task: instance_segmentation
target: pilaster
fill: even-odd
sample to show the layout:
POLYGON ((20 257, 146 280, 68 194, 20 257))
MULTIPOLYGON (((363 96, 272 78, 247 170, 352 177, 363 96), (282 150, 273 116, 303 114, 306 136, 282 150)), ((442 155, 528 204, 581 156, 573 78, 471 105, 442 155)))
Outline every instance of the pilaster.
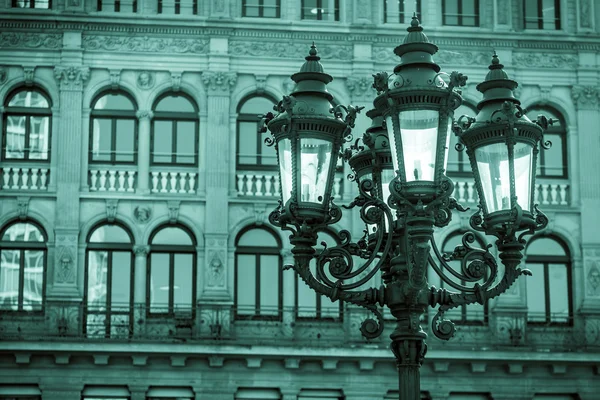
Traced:
POLYGON ((79 231, 78 227, 67 228, 61 227, 55 229, 55 243, 53 269, 49 270, 51 277, 49 280, 47 297, 49 300, 56 299, 64 300, 69 299, 79 299, 81 295, 79 282, 82 282, 83 271, 78 268, 80 264, 78 261, 79 256, 78 245, 78 239, 79 231))
POLYGON ((150 193, 149 183, 150 169, 150 124, 153 117, 153 112, 149 110, 141 110, 136 113, 136 115, 139 121, 138 136, 138 172, 136 193, 141 194, 146 194, 150 193))
MULTIPOLYGON (((198 301, 214 300, 221 301, 231 301, 232 297, 228 289, 228 277, 230 270, 227 266, 228 259, 227 254, 227 231, 220 233, 210 233, 205 234, 205 247, 200 249, 204 253, 203 262, 203 266, 198 270, 205 275, 201 279, 202 287, 198 301)), ((210 226, 207 220, 207 227, 210 226)), ((226 205, 221 205, 221 207, 226 207, 226 205)))
POLYGON ((515 0, 487 0, 493 2, 494 20, 494 29, 500 31, 504 31, 511 30, 513 27, 511 15, 512 2, 515 0))

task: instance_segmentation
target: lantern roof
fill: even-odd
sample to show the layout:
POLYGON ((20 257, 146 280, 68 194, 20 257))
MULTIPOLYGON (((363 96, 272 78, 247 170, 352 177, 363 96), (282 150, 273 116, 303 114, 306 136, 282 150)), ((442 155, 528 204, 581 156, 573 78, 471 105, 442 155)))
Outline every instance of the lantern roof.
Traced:
POLYGON ((401 63, 395 67, 394 72, 398 72, 403 66, 411 64, 431 64, 437 73, 441 68, 432 60, 432 55, 438 51, 438 47, 430 41, 424 32, 422 27, 415 13, 412 18, 410 26, 407 29, 408 33, 401 44, 394 49, 394 53, 402 58, 401 63))
POLYGON ((503 70, 504 65, 500 63, 498 56, 494 50, 494 52, 488 73, 484 81, 477 85, 477 90, 483 93, 483 100, 478 105, 478 109, 482 109, 485 104, 494 101, 494 102, 501 101, 510 101, 516 104, 520 104, 520 102, 514 95, 513 91, 517 88, 518 84, 517 82, 509 78, 508 74, 503 70))

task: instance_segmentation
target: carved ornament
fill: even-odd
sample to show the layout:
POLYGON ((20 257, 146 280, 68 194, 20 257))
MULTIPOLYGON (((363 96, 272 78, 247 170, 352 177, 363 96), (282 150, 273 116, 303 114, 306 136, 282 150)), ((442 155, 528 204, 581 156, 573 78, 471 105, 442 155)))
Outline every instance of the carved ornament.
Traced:
POLYGON ((157 37, 139 36, 119 36, 97 35, 83 35, 82 48, 87 51, 102 50, 132 53, 144 52, 161 53, 180 53, 207 54, 209 47, 208 40, 202 39, 161 38, 157 37))
POLYGON ((579 60, 577 55, 573 54, 557 54, 537 52, 525 52, 523 53, 514 53, 512 58, 513 62, 513 65, 517 65, 520 67, 543 68, 577 68, 579 60))
POLYGON ((147 206, 137 206, 134 208, 133 215, 134 213, 134 218, 138 223, 143 224, 147 223, 150 219, 151 217, 152 211, 151 207, 147 206))
POLYGON ((54 70, 54 74, 55 78, 61 85, 61 89, 80 90, 83 88, 83 83, 89 78, 90 72, 88 67, 72 66, 57 66, 54 70))
POLYGON ((144 90, 150 89, 154 86, 155 78, 154 80, 154 75, 149 71, 140 71, 138 74, 136 81, 137 85, 140 89, 146 89, 144 90))
POLYGON ((0 33, 0 48, 40 48, 57 49, 61 48, 62 42, 62 34, 29 33, 4 31, 5 32, 0 33))
POLYGON ((225 93, 229 93, 233 88, 237 81, 237 74, 234 72, 221 72, 207 71, 202 73, 202 81, 205 87, 213 91, 217 91, 225 93))
POLYGON ((587 86, 575 85, 572 89, 572 96, 575 106, 579 109, 590 109, 592 110, 597 108, 600 95, 600 92, 597 87, 593 86, 587 86))

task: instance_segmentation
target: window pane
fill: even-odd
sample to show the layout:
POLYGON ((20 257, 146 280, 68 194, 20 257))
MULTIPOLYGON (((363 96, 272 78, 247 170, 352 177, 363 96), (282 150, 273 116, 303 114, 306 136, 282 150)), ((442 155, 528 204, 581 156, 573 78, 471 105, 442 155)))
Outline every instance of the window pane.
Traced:
POLYGON ((150 312, 167 312, 169 303, 169 284, 170 280, 169 263, 169 254, 161 253, 151 253, 150 278, 150 312))
POLYGON ((280 272, 278 255, 260 255, 260 262, 261 269, 260 278, 260 293, 261 315, 277 315, 279 306, 279 276, 280 272))
POLYGON ((24 90, 17 93, 11 98, 8 104, 9 107, 23 107, 44 108, 48 108, 49 104, 45 97, 41 93, 34 91, 28 91, 24 90))
POLYGON ((238 163, 241 164, 257 164, 258 143, 257 123, 238 121, 238 163))
POLYGON ((115 243, 131 243, 131 239, 127 232, 124 229, 117 225, 102 225, 95 230, 91 236, 89 241, 92 243, 102 243, 106 242, 115 243))
POLYGON ((476 2, 477 0, 462 0, 462 26, 475 26, 477 25, 476 2))
POLYGON ((317 10, 317 0, 303 0, 302 3, 303 8, 302 9, 302 19, 317 19, 317 15, 321 10, 317 10))
POLYGON ((96 310, 100 309, 104 310, 105 308, 107 291, 108 252, 104 251, 88 251, 88 273, 87 296, 87 305, 92 307, 96 310))
POLYGON ((564 264, 549 264, 549 291, 552 295, 550 297, 550 304, 551 320, 555 322, 567 322, 569 315, 569 294, 568 287, 567 266, 564 264))
POLYGON ((179 121, 177 124, 177 152, 176 161, 177 163, 194 164, 195 160, 195 126, 196 126, 195 122, 185 121, 179 121))
MULTIPOLYGON (((544 140, 550 140, 553 146, 549 149, 542 149, 543 153, 544 166, 544 176, 563 176, 566 165, 564 165, 563 152, 564 152, 563 145, 562 135, 556 134, 544 134, 544 140)), ((540 161, 538 157, 538 162, 540 161)))
POLYGON ((237 243, 237 246, 247 246, 270 247, 279 247, 276 238, 271 233, 264 229, 251 229, 243 234, 241 238, 240 237, 237 243))
POLYGON ((93 127, 92 148, 92 159, 95 161, 111 161, 112 139, 112 121, 109 119, 103 119, 95 118, 92 123, 93 127))
POLYGON ((20 265, 20 250, 0 250, 0 307, 4 310, 18 310, 19 281, 20 265))
POLYGON ((187 232, 180 228, 176 227, 167 227, 160 230, 153 238, 151 244, 161 244, 184 245, 193 245, 192 239, 190 237, 187 232))
MULTIPOLYGON (((297 287, 298 289, 297 297, 298 299, 298 317, 311 318, 315 318, 317 315, 316 311, 317 301, 316 303, 317 296, 314 290, 313 290, 299 277, 297 277, 298 281, 297 287)), ((311 270, 314 276, 315 267, 311 265, 311 270)))
POLYGON ((458 0, 445 0, 445 11, 444 20, 446 25, 458 25, 458 0))
POLYGON ((119 94, 107 94, 101 98, 96 102, 94 106, 94 110, 136 110, 133 104, 126 96, 119 94))
POLYGON ((258 17, 259 15, 259 0, 245 0, 244 5, 244 16, 251 17, 258 17))
POLYGON ((131 252, 120 252, 114 251, 112 254, 112 270, 111 293, 111 304, 113 311, 121 310, 125 311, 129 310, 129 305, 131 297, 131 252))
POLYGON ((5 155, 6 159, 20 158, 24 158, 24 157, 26 126, 26 116, 7 116, 5 155))
POLYGON ((538 29, 538 10, 537 1, 525 1, 525 28, 529 28, 538 29))
POLYGON ((277 157, 274 146, 270 146, 270 147, 264 142, 264 138, 260 138, 261 150, 261 157, 260 163, 264 165, 277 165, 277 157))
POLYGON ((255 315, 256 295, 256 259, 255 255, 249 255, 239 254, 237 257, 237 305, 238 309, 236 313, 244 315, 255 315))
POLYGON ((530 269, 532 273, 532 276, 526 276, 527 299, 528 313, 528 320, 535 322, 544 322, 546 317, 545 316, 546 309, 545 298, 544 269, 543 264, 527 263, 526 268, 530 269))
POLYGON ((42 306, 43 274, 44 274, 44 255, 43 251, 35 250, 37 251, 25 250, 24 253, 24 266, 23 299, 23 309, 29 311, 41 310, 42 306))
POLYGON ((263 15, 264 17, 275 18, 277 17, 278 3, 281 0, 263 0, 263 15))
POLYGON ((157 105, 155 111, 176 112, 196 112, 196 111, 193 105, 186 97, 182 96, 167 96, 160 101, 157 105))
POLYGON ((153 162, 158 163, 171 163, 172 157, 173 121, 156 120, 154 123, 153 153, 153 162))
POLYGON ((193 254, 175 254, 174 257, 175 261, 174 272, 174 305, 176 313, 179 310, 186 312, 190 311, 193 304, 192 292, 193 284, 193 254))
POLYGON ((7 229, 5 231, 2 237, 2 241, 11 241, 42 242, 44 241, 44 237, 41 231, 34 225, 30 223, 17 223, 12 225, 7 229))
POLYGON ((251 98, 244 102, 239 111, 240 114, 247 114, 250 116, 256 116, 257 121, 260 120, 258 116, 273 110, 274 102, 266 97, 257 96, 251 98))
POLYGON ((115 160, 117 161, 134 162, 134 148, 135 144, 134 140, 135 134, 135 124, 134 120, 129 120, 119 119, 117 122, 116 145, 116 151, 115 160))
POLYGON ((534 240, 529 245, 526 250, 526 255, 529 256, 534 255, 549 256, 553 255, 560 256, 566 256, 565 250, 563 248, 557 241, 550 238, 546 238, 542 237, 534 240))
POLYGON ((49 137, 49 125, 50 117, 39 117, 31 116, 30 119, 29 148, 29 159, 48 159, 49 137))
POLYGON ((542 0, 542 11, 543 25, 543 29, 549 29, 551 30, 556 29, 556 17, 555 0, 542 0))

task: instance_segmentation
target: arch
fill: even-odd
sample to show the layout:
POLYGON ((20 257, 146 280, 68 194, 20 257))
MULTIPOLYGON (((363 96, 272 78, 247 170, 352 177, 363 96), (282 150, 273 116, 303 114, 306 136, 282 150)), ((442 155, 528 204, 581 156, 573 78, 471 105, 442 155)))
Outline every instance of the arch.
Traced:
POLYGON ((148 95, 144 97, 144 101, 139 103, 140 109, 147 110, 151 110, 152 105, 155 104, 155 100, 165 93, 170 92, 178 93, 180 92, 190 97, 197 106, 200 113, 207 113, 207 108, 206 101, 202 101, 208 97, 202 85, 194 86, 182 79, 180 85, 179 91, 174 91, 170 78, 156 83, 154 88, 150 91, 148 95))
POLYGON ((173 96, 177 97, 181 96, 188 100, 193 107, 195 111, 193 112, 199 113, 199 107, 197 103, 193 97, 184 91, 176 91, 170 90, 172 91, 165 91, 161 93, 153 100, 151 110, 155 110, 158 104, 167 97, 173 96))
POLYGON ((276 231, 269 226, 264 224, 256 225, 258 224, 250 224, 240 231, 235 237, 234 241, 234 245, 236 248, 240 238, 245 234, 250 231, 258 229, 258 230, 262 230, 266 231, 274 237, 277 243, 277 247, 281 249, 282 247, 282 242, 280 236, 276 232, 276 231))
MULTIPOLYGON (((46 243, 54 243, 55 240, 54 235, 54 226, 48 221, 44 215, 30 209, 27 214, 25 221, 33 221, 39 225, 44 231, 46 235, 46 243)), ((17 221, 22 221, 20 213, 18 210, 15 210, 4 214, 0 219, 0 227, 8 226, 10 224, 17 221)))
MULTIPOLYGON (((104 221, 100 221, 89 230, 85 240, 86 243, 90 243, 91 238, 95 231, 100 228, 107 225, 114 225, 119 227, 124 230, 129 237, 131 245, 133 246, 135 242, 134 237, 131 231, 125 224, 120 221, 115 220, 111 222, 106 220, 104 221)), ((109 240, 107 243, 111 243, 109 240)))
POLYGON ((114 222, 109 222, 105 211, 103 211, 98 213, 87 221, 85 224, 81 225, 80 229, 79 244, 82 245, 87 243, 87 239, 91 234, 95 228, 105 223, 115 223, 120 225, 126 229, 132 236, 132 244, 135 245, 139 244, 140 233, 135 222, 127 216, 118 214, 115 218, 114 222))
POLYGON ((522 107, 525 111, 535 107, 555 109, 563 118, 564 122, 565 130, 569 133, 571 125, 575 126, 577 121, 576 116, 576 111, 572 103, 566 102, 563 98, 551 96, 547 99, 542 99, 538 97, 532 96, 522 103, 522 107))
POLYGON ((139 106, 135 98, 132 94, 125 90, 119 89, 121 88, 115 89, 109 88, 106 90, 100 91, 94 96, 89 104, 89 108, 93 111, 98 100, 105 96, 110 95, 121 95, 125 97, 131 101, 135 111, 139 110, 139 106))
MULTIPOLYGON (((169 223, 167 224, 163 224, 156 227, 150 234, 147 244, 152 246, 152 242, 155 236, 160 233, 163 229, 174 228, 179 229, 185 232, 190 238, 192 242, 192 245, 186 244, 181 245, 184 246, 192 246, 197 247, 197 241, 191 229, 189 229, 186 225, 178 223, 169 223)), ((160 245, 160 243, 157 244, 160 245)))
POLYGON ((531 237, 527 242, 524 252, 525 258, 527 257, 527 250, 531 244, 537 240, 542 239, 550 239, 555 241, 565 250, 565 255, 573 261, 574 257, 574 253, 572 251, 572 243, 566 238, 569 238, 573 235, 568 235, 566 236, 562 233, 551 231, 545 230, 545 231, 536 235, 531 237))
POLYGON ((278 237, 278 241, 282 244, 282 248, 285 248, 284 244, 288 243, 288 238, 282 230, 273 228, 267 223, 257 224, 256 217, 252 216, 248 216, 241 219, 229 230, 228 249, 232 252, 235 248, 236 239, 241 232, 246 229, 251 229, 252 226, 267 226, 271 230, 274 235, 278 237))
POLYGON ((197 247, 204 247, 204 233, 197 227, 197 222, 185 216, 179 215, 177 219, 176 223, 172 223, 168 215, 164 215, 159 217, 146 225, 146 227, 140 237, 140 242, 136 242, 136 244, 146 245, 150 243, 150 239, 153 233, 163 226, 183 226, 189 231, 197 247))
POLYGON ((101 95, 113 91, 121 91, 126 93, 135 100, 134 103, 137 107, 138 110, 143 109, 140 105, 141 103, 140 98, 135 87, 131 85, 127 82, 122 80, 119 83, 118 87, 114 90, 111 81, 107 78, 100 80, 94 85, 88 85, 87 90, 84 91, 83 96, 83 106, 91 108, 92 101, 93 101, 101 95))
MULTIPOLYGON (((238 106, 244 101, 254 95, 259 95, 272 98, 276 104, 284 95, 282 91, 273 86, 269 85, 265 85, 265 87, 263 90, 259 90, 256 86, 256 84, 250 84, 246 86, 237 90, 233 93, 231 97, 230 110, 230 114, 237 114, 238 106)), ((264 112, 270 111, 269 109, 264 112)))
POLYGON ((7 96, 11 93, 20 88, 29 88, 33 87, 42 90, 48 96, 51 101, 51 108, 55 108, 59 107, 59 97, 60 99, 58 88, 55 81, 49 80, 43 77, 36 76, 33 80, 32 85, 28 85, 23 79, 22 77, 14 78, 7 80, 4 84, 0 86, 0 97, 3 105, 7 96))

